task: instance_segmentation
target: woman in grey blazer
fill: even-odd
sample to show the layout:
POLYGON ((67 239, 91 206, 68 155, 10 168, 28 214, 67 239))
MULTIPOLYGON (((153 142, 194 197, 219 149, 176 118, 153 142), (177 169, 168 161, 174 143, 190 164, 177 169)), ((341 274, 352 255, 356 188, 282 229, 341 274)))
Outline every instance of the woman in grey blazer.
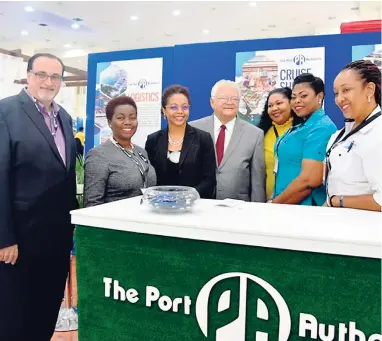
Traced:
POLYGON ((135 133, 138 125, 137 116, 137 107, 135 101, 131 98, 126 96, 122 96, 111 100, 106 107, 106 115, 110 126, 112 130, 112 137, 107 141, 89 151, 86 157, 84 169, 84 206, 88 207, 141 195, 141 189, 156 185, 156 176, 154 168, 150 164, 146 151, 142 148, 132 144, 131 139, 135 133))

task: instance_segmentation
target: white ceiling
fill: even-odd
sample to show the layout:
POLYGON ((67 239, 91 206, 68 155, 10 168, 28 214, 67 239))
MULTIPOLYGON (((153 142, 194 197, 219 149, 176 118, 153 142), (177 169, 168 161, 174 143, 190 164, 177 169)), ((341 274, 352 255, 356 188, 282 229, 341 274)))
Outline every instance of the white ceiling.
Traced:
POLYGON ((201 42, 222 41, 338 33, 342 22, 349 21, 381 19, 381 1, 257 1, 255 6, 251 6, 250 1, 179 1, 173 2, 165 1, 54 1, 22 2, 0 1, 0 48, 11 50, 21 49, 24 54, 30 55, 36 52, 50 52, 62 57, 67 65, 83 69, 87 69, 87 54, 94 52, 135 49, 201 42), (70 27, 74 18, 81 18, 80 28, 76 30, 70 27), (27 6, 32 6, 36 11, 28 13, 23 9, 27 6), (20 34, 22 30, 28 31, 27 37, 20 34), (174 10, 179 10, 180 14, 176 16, 172 14, 174 10), (138 16, 139 20, 131 20, 130 16, 138 16), (42 23, 49 25, 44 27, 38 25, 42 23), (63 47, 68 43, 72 47, 63 47), (209 30, 208 35, 203 30, 209 30))

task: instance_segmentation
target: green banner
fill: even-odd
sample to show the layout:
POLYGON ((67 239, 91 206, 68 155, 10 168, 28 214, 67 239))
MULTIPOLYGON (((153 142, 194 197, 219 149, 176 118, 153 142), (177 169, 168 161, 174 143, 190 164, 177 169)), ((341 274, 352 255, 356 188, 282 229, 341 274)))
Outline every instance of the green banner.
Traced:
POLYGON ((78 226, 76 233, 79 323, 79 340, 84 341, 275 341, 299 340, 382 341, 381 330, 381 260, 219 243, 182 239, 78 226))

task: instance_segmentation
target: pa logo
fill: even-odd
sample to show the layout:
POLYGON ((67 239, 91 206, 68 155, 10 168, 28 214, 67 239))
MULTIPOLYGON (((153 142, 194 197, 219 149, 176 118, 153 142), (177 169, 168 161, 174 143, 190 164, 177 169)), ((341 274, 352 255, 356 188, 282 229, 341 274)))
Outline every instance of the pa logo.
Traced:
POLYGON ((138 86, 139 88, 143 89, 148 85, 148 81, 145 79, 141 79, 140 81, 139 79, 138 86))
POLYGON ((202 332, 207 339, 213 341, 247 341, 251 340, 256 341, 287 341, 289 337, 291 329, 291 319, 288 307, 284 299, 274 287, 264 280, 251 274, 241 273, 224 273, 210 280, 200 291, 196 303, 196 315, 197 321, 202 332))
POLYGON ((293 59, 294 63, 299 66, 303 65, 305 63, 305 59, 306 59, 304 55, 300 54, 298 55, 296 55, 293 59))

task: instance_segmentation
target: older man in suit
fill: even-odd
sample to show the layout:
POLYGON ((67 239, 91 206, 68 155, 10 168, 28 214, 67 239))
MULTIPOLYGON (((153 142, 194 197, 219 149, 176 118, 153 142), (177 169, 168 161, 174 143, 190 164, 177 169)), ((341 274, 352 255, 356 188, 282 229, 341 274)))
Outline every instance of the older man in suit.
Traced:
POLYGON ((21 341, 30 340, 49 341, 54 331, 63 295, 70 262, 70 252, 72 247, 73 233, 69 212, 76 207, 76 182, 75 169, 76 151, 70 115, 53 101, 61 87, 64 67, 60 59, 50 54, 37 54, 28 61, 27 76, 28 86, 17 95, 0 100, 0 257, 0 341, 21 341))
POLYGON ((226 80, 221 80, 212 87, 210 103, 214 111, 213 115, 191 122, 190 125, 206 131, 210 133, 215 142, 215 146, 217 167, 217 186, 216 199, 222 199, 229 198, 257 202, 265 202, 265 171, 263 137, 263 133, 260 129, 241 119, 237 116, 240 97, 240 91, 236 83, 226 80))

